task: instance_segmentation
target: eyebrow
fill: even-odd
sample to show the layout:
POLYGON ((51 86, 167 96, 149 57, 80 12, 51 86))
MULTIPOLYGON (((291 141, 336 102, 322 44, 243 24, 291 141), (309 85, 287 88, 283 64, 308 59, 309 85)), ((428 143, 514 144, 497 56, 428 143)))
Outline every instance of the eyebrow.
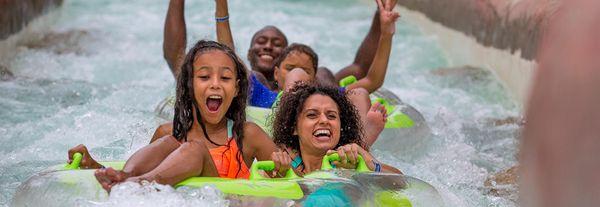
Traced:
MULTIPOLYGON (((213 68, 209 66, 202 66, 199 68, 194 68, 194 70, 210 70, 213 68)), ((234 70, 231 68, 227 66, 223 66, 225 67, 219 67, 219 69, 224 70, 229 70, 233 72, 234 70)))

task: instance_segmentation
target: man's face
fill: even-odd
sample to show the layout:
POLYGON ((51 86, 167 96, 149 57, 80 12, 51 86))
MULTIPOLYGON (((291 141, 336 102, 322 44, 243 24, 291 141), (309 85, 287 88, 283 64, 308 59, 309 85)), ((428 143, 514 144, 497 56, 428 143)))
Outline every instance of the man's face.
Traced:
POLYGON ((252 42, 250 50, 249 48, 248 57, 253 71, 254 70, 263 73, 271 73, 273 69, 274 60, 280 55, 282 51, 287 45, 284 35, 278 31, 274 28, 267 27, 257 32, 252 42))

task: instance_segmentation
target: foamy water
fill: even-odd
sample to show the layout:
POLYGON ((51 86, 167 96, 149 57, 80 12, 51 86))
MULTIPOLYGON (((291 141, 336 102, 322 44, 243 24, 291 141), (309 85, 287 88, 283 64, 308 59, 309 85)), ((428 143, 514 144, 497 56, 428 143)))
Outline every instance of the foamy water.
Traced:
MULTIPOLYGON (((66 2, 57 19, 43 37, 28 37, 14 51, 14 58, 5 62, 17 78, 0 83, 0 204, 8 205, 17 187, 29 177, 51 165, 65 162, 68 148, 84 142, 98 160, 123 160, 148 142, 159 121, 154 115, 153 109, 159 101, 174 90, 174 80, 162 56, 162 30, 168 2, 157 0, 114 1, 104 0, 72 0, 66 2)), ((398 24, 387 77, 384 86, 423 113, 434 134, 418 152, 407 150, 373 150, 380 160, 398 167, 407 174, 426 181, 436 187, 449 206, 514 206, 510 200, 484 195, 483 181, 489 174, 515 164, 518 127, 512 124, 495 126, 488 121, 518 115, 518 111, 501 86, 493 77, 485 73, 470 78, 432 75, 431 71, 446 66, 448 61, 437 44, 436 34, 424 34, 408 19, 401 19, 398 24)), ((312 46, 320 57, 320 64, 336 71, 351 62, 360 43, 368 30, 376 5, 372 2, 338 0, 318 1, 232 0, 229 4, 236 49, 241 57, 245 57, 252 34, 265 25, 276 25, 286 33, 290 42, 301 42, 312 46)), ((188 205, 200 203, 208 205, 227 205, 215 191, 197 191, 193 197, 175 190, 144 193, 144 186, 132 186, 109 198, 108 202, 93 205, 109 205, 126 202, 131 205, 165 199, 172 205, 188 205)), ((189 45, 202 38, 214 39, 214 0, 187 1, 186 10, 189 45)))

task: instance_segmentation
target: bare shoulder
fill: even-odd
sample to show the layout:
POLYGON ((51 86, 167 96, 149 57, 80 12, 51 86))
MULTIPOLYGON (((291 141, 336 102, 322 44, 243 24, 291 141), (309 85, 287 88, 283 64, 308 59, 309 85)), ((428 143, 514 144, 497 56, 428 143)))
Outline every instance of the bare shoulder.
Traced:
POLYGON ((246 136, 263 136, 266 138, 268 138, 268 136, 264 130, 259 126, 256 124, 252 122, 245 122, 244 125, 244 134, 246 134, 246 136))
POLYGON ((167 122, 169 123, 162 124, 156 129, 154 133, 150 142, 151 143, 157 140, 158 139, 168 135, 171 135, 173 130, 173 123, 171 122, 167 122))
POLYGON ((250 122, 245 122, 244 127, 244 133, 245 135, 244 142, 255 146, 255 145, 259 145, 266 142, 272 142, 272 141, 269 136, 261 127, 254 123, 250 122))

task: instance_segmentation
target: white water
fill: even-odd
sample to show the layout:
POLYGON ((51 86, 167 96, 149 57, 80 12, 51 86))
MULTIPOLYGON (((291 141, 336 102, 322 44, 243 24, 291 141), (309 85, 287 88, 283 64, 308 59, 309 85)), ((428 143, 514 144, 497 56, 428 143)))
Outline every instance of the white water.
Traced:
MULTIPOLYGON (((44 39, 29 37, 14 50, 14 58, 4 61, 17 78, 0 83, 0 205, 8 205, 16 188, 29 177, 51 165, 65 162, 67 149, 80 143, 85 143, 99 160, 124 160, 148 141, 158 123, 152 111, 158 102, 174 89, 174 81, 162 56, 162 30, 168 2, 159 0, 110 1, 106 0, 71 0, 65 2, 59 17, 47 33, 56 38, 44 39), (44 47, 27 47, 44 43, 44 47)), ((510 206, 515 204, 506 199, 484 195, 483 182, 489 174, 515 164, 518 127, 514 125, 494 126, 488 123, 488 119, 519 115, 518 111, 496 80, 485 74, 472 78, 435 76, 429 71, 446 66, 447 61, 437 44, 435 34, 424 34, 407 19, 401 19, 398 24, 385 87, 393 91, 406 102, 421 111, 435 134, 420 153, 373 150, 380 160, 398 167, 407 174, 429 182, 438 189, 449 206, 510 206)), ((320 54, 320 65, 336 70, 350 63, 370 24, 375 8, 375 3, 343 0, 276 1, 272 0, 231 0, 230 15, 238 53, 245 58, 251 35, 266 24, 276 25, 284 31, 291 42, 300 42, 310 45, 320 54)), ((210 0, 187 1, 186 15, 189 44, 201 38, 214 39, 214 1, 210 0)), ((171 205, 185 203, 204 202, 209 206, 222 201, 210 193, 199 200, 171 193, 155 193, 150 196, 129 192, 134 202, 167 202, 171 205)), ((113 197, 109 202, 123 201, 113 197)))

